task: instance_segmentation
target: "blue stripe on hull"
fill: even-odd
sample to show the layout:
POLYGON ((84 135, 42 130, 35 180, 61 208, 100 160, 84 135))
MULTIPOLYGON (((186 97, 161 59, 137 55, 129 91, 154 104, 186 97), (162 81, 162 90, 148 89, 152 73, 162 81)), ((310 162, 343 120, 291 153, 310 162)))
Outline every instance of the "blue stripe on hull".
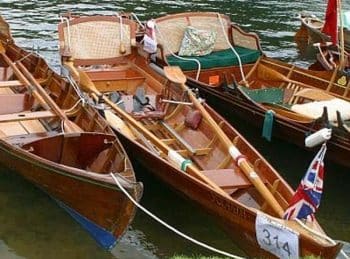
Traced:
POLYGON ((109 250, 110 250, 116 245, 117 241, 116 237, 109 232, 104 229, 88 219, 77 212, 60 201, 59 201, 55 199, 61 207, 65 209, 84 229, 88 231, 91 235, 104 249, 109 250))

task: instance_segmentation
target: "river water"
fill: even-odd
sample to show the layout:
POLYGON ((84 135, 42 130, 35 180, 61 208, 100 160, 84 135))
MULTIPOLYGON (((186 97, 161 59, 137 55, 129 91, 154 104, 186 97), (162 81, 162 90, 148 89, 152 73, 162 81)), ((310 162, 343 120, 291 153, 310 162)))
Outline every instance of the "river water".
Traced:
MULTIPOLYGON (((185 1, 166 0, 92 1, 88 0, 78 1, 42 1, 0 0, 0 11, 10 24, 14 38, 18 44, 28 49, 37 49, 54 66, 58 68, 59 60, 57 53, 57 26, 59 14, 66 12, 93 14, 112 14, 123 11, 136 13, 141 21, 169 13, 188 11, 216 11, 227 14, 245 30, 255 32, 260 36, 263 48, 267 55, 306 67, 314 58, 313 46, 303 50, 299 50, 293 39, 300 22, 295 18, 300 11, 309 11, 322 18, 326 5, 324 0, 303 1, 273 0, 245 0, 229 1, 199 0, 185 1)), ((0 258, 162 258, 177 255, 195 256, 200 255, 215 255, 178 237, 139 211, 129 230, 112 253, 103 251, 75 222, 46 195, 8 169, 1 167, 0 188, 0 258)), ((145 184, 145 191, 142 204, 166 221, 180 230, 215 247, 235 254, 244 255, 227 237, 211 218, 194 205, 180 197, 148 174, 146 168, 135 165, 138 176, 145 184)), ((328 234, 335 239, 350 242, 350 207, 348 202, 350 193, 350 170, 327 162, 325 166, 325 183, 321 206, 316 216, 328 234)), ((304 174, 313 155, 293 146, 275 139, 270 143, 263 141, 260 137, 260 132, 250 129, 241 121, 237 121, 227 108, 219 108, 230 118, 230 122, 243 133, 266 158, 270 161, 292 186, 296 187, 300 179, 304 174)))

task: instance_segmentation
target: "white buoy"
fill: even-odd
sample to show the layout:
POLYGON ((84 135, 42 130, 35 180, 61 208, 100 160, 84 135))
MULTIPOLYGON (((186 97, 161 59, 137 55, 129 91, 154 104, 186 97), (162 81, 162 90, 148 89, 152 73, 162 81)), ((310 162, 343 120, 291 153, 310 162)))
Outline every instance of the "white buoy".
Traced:
POLYGON ((320 144, 323 143, 331 138, 332 130, 329 128, 323 128, 305 138, 305 146, 310 148, 320 144))

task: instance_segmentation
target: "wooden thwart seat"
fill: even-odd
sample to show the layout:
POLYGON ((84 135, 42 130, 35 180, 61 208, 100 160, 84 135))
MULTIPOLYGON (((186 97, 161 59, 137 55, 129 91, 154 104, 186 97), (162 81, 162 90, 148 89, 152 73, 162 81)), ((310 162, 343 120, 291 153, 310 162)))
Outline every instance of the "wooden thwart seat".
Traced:
POLYGON ((225 190, 226 189, 237 189, 246 188, 252 186, 252 184, 247 178, 245 175, 232 169, 218 169, 216 170, 208 170, 202 171, 203 174, 215 183, 221 188, 225 190))
MULTIPOLYGON (((245 175, 241 172, 235 170, 235 169, 231 168, 229 169, 223 169, 205 170, 200 172, 207 177, 221 188, 230 195, 233 195, 236 191, 244 189, 251 187, 253 187, 253 185, 245 175)), ((264 184, 268 184, 267 180, 260 176, 264 184)))
MULTIPOLYGON (((25 86, 21 81, 17 80, 10 80, 6 81, 0 81, 0 88, 15 87, 21 87, 25 86)), ((41 79, 37 79, 37 80, 40 84, 45 82, 45 79, 39 78, 41 79)))
POLYGON ((160 121, 160 123, 173 137, 191 153, 194 154, 196 153, 196 150, 184 139, 173 129, 170 125, 163 121, 160 121))
POLYGON ((8 122, 21 121, 37 119, 51 118, 58 117, 54 112, 50 111, 38 111, 36 112, 24 112, 18 113, 6 114, 0 115, 0 122, 8 122))
POLYGON ((294 95, 303 88, 300 88, 302 87, 293 83, 290 83, 285 87, 284 92, 285 92, 284 101, 285 102, 291 105, 296 103, 299 97, 294 95))
POLYGON ((12 136, 28 134, 46 132, 46 130, 42 124, 37 120, 26 120, 28 121, 23 121, 1 122, 0 125, 0 131, 3 133, 1 137, 5 137, 12 136))

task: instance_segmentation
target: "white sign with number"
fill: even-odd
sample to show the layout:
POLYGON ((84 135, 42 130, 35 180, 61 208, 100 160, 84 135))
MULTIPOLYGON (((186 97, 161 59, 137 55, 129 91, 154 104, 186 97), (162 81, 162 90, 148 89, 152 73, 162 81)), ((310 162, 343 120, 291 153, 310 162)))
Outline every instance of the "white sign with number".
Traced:
POLYGON ((299 233, 296 232, 274 220, 270 217, 261 213, 258 213, 256 219, 255 225, 256 229, 256 234, 257 240, 261 248, 275 255, 280 258, 299 258, 299 233))

